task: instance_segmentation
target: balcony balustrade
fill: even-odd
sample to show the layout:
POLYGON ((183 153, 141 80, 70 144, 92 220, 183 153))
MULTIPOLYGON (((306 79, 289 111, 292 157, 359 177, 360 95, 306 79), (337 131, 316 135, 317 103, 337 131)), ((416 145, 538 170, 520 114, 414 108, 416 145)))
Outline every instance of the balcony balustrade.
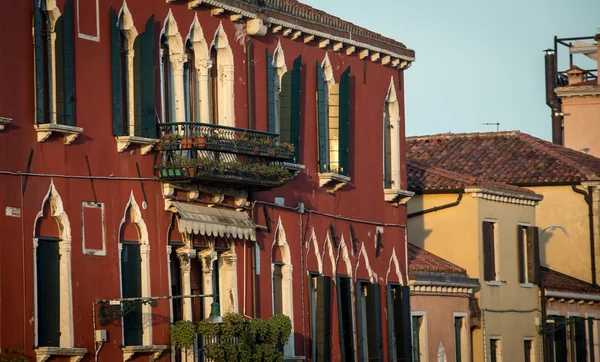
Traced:
POLYGON ((279 135, 266 132, 201 123, 164 123, 159 125, 161 136, 158 146, 161 153, 158 168, 160 179, 172 183, 182 182, 201 183, 256 189, 268 189, 281 186, 294 176, 284 166, 284 162, 294 162, 294 149, 293 145, 280 142, 279 135))

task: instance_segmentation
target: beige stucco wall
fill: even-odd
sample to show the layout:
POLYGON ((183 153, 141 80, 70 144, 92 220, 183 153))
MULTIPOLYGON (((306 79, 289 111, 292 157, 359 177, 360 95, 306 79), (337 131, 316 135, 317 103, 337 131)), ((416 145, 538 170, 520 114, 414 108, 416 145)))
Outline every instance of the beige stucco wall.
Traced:
POLYGON ((591 149, 588 153, 596 157, 600 157, 600 96, 586 96, 584 97, 577 96, 573 97, 562 97, 563 113, 567 114, 564 118, 564 145, 578 151, 585 148, 591 149))
POLYGON ((552 230, 545 230, 540 237, 540 259, 542 265, 584 281, 591 282, 591 270, 588 213, 588 207, 583 196, 574 192, 570 186, 546 186, 530 188, 537 193, 541 194, 545 197, 536 208, 536 214, 537 226, 542 230, 552 225, 564 227, 568 231, 569 237, 560 229, 552 230))
MULTIPOLYGON (((477 247, 483 256, 482 230, 481 225, 484 220, 494 220, 497 226, 498 248, 498 266, 500 285, 489 285, 483 279, 483 275, 480 276, 481 289, 478 296, 482 307, 482 335, 479 343, 485 338, 484 357, 479 356, 481 361, 488 360, 489 342, 490 337, 501 337, 503 361, 519 361, 523 359, 523 341, 527 338, 532 338, 534 342, 536 360, 540 360, 540 350, 538 334, 535 325, 535 318, 541 316, 539 305, 538 287, 534 285, 523 286, 519 283, 517 237, 517 226, 521 223, 536 226, 535 208, 531 206, 517 205, 478 199, 479 203, 477 224, 479 239, 477 247)), ((479 258, 480 266, 483 271, 483 258, 479 258)))
MULTIPOLYGON (((437 356, 441 345, 442 345, 448 361, 453 361, 455 357, 454 320, 455 313, 463 313, 468 315, 464 318, 467 324, 466 329, 469 332, 469 301, 467 295, 441 296, 411 293, 411 311, 425 313, 425 319, 427 335, 427 361, 437 361, 437 356)), ((470 360, 469 353, 463 353, 462 361, 467 362, 470 360)), ((468 337, 465 342, 467 343, 467 350, 469 352, 468 337)))
MULTIPOLYGON (((483 361, 489 349, 489 336, 499 336, 502 340, 503 361, 517 361, 523 359, 523 339, 533 337, 536 360, 539 360, 539 341, 534 319, 539 316, 538 286, 521 286, 518 277, 517 226, 520 222, 536 226, 536 212, 533 206, 518 205, 475 198, 470 194, 465 194, 461 202, 458 206, 408 219, 408 241, 421 247, 466 269, 470 277, 480 279, 481 291, 475 294, 480 300, 482 312, 482 330, 474 332, 474 361, 483 361), (488 286, 483 279, 483 265, 482 222, 486 219, 496 220, 499 244, 498 265, 500 278, 503 282, 496 286, 488 286)), ((457 194, 436 194, 434 195, 417 195, 408 204, 409 213, 456 201, 457 194)))

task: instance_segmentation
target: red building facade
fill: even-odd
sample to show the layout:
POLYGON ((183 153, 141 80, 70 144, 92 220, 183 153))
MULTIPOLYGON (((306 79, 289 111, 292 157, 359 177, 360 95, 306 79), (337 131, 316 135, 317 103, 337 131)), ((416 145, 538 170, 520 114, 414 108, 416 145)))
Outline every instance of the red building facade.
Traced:
POLYGON ((318 361, 402 358, 408 352, 406 250, 406 183, 405 170, 403 73, 414 60, 414 52, 399 43, 294 1, 124 1, 31 0, 2 5, 0 20, 6 51, 0 57, 5 76, 0 92, 1 182, 0 202, 5 211, 0 220, 2 233, 0 279, 0 346, 23 349, 28 357, 43 360, 193 360, 201 356, 198 350, 182 356, 170 347, 169 325, 178 319, 199 320, 208 317, 213 297, 172 299, 168 297, 216 294, 222 313, 233 312, 264 319, 281 312, 292 318, 293 336, 284 348, 284 358, 318 361), (110 300, 121 312, 130 306, 132 310, 109 320, 110 300), (128 304, 123 297, 149 302, 128 304))

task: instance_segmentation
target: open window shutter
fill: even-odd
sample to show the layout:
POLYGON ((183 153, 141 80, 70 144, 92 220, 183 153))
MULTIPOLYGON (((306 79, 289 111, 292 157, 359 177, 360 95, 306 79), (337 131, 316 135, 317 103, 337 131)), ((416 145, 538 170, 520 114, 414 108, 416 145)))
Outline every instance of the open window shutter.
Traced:
POLYGON ((349 132, 350 130, 350 73, 351 69, 349 66, 342 74, 340 79, 339 94, 339 152, 340 174, 345 175, 349 175, 349 158, 350 136, 349 132))
MULTIPOLYGON (((141 291, 141 265, 140 244, 123 244, 121 261, 122 295, 123 298, 138 298, 142 296, 141 291)), ((141 305, 138 305, 134 310, 123 316, 123 325, 125 341, 125 345, 142 345, 142 316, 141 305)))
POLYGON ((64 93, 63 98, 64 104, 63 125, 74 126, 75 124, 75 120, 74 103, 75 99, 74 78, 74 47, 73 14, 73 0, 67 0, 65 6, 65 10, 62 16, 63 20, 62 38, 63 54, 63 65, 62 69, 63 73, 63 87, 64 93))
POLYGON ((328 104, 326 98, 326 84, 324 78, 324 72, 317 60, 316 64, 317 74, 317 116, 318 126, 319 168, 319 172, 324 173, 329 172, 329 135, 327 111, 328 104))
POLYGON ((527 269, 529 282, 534 284, 539 285, 541 281, 540 274, 540 268, 539 235, 538 227, 527 227, 527 252, 528 258, 527 269))
POLYGON ((367 284, 367 309, 368 313, 367 322, 369 360, 383 361, 383 357, 382 353, 383 349, 383 345, 381 329, 381 313, 380 288, 379 284, 367 284))
POLYGON ((395 361, 397 360, 396 343, 396 336, 397 334, 395 326, 395 317, 399 311, 395 309, 394 290, 391 285, 387 285, 386 288, 387 313, 388 335, 388 345, 390 360, 395 361))
POLYGON ((317 280, 317 291, 316 324, 317 338, 316 343, 317 349, 316 362, 323 362, 330 361, 331 353, 330 347, 331 345, 331 294, 331 281, 330 277, 324 276, 320 276, 316 278, 317 280))
POLYGON ((342 307, 344 302, 342 296, 342 278, 336 277, 337 280, 336 285, 337 309, 338 315, 339 339, 340 344, 341 360, 346 362, 346 345, 348 336, 346 335, 345 330, 343 307, 342 307))
POLYGON ((38 303, 37 307, 38 323, 38 346, 46 346, 59 347, 60 340, 60 262, 59 245, 57 241, 49 241, 40 239, 36 250, 37 282, 37 297, 38 303))
POLYGON ((33 21, 34 27, 34 42, 35 64, 36 97, 36 123, 41 124, 46 123, 45 111, 47 107, 44 103, 46 89, 44 89, 44 59, 43 42, 44 40, 42 34, 44 25, 42 22, 42 15, 41 10, 38 4, 40 0, 33 0, 33 12, 34 17, 33 21))
POLYGON ((112 82, 112 111, 113 135, 118 136, 122 135, 123 116, 122 107, 124 106, 122 96, 122 78, 121 69, 120 40, 121 36, 118 24, 118 18, 115 11, 111 6, 110 13, 111 45, 111 60, 112 82))
POLYGON ((291 99, 291 108, 290 131, 290 142, 294 145, 295 151, 295 162, 300 164, 300 126, 301 104, 301 100, 302 92, 301 88, 302 74, 302 56, 298 56, 294 61, 294 66, 292 76, 291 99))
POLYGON ((267 84, 267 100, 268 122, 268 132, 275 133, 276 131, 276 106, 275 99, 276 95, 275 82, 275 77, 276 75, 275 68, 272 63, 272 57, 268 49, 266 50, 267 84))
POLYGON ((283 142, 291 143, 291 122, 292 82, 292 71, 288 71, 282 76, 280 93, 279 94, 279 130, 280 140, 283 142))
POLYGON ((485 281, 490 281, 495 279, 493 264, 492 264, 494 259, 493 240, 491 238, 492 225, 488 222, 483 222, 482 227, 483 240, 484 266, 484 277, 485 281))
POLYGON ((64 28, 65 18, 63 14, 57 20, 55 24, 55 32, 56 36, 55 41, 54 57, 55 81, 55 104, 56 124, 65 124, 65 92, 64 85, 65 87, 64 76, 64 28))
MULTIPOLYGON (((524 283, 526 279, 525 277, 527 272, 529 272, 529 265, 526 266, 524 264, 525 255, 524 242, 523 226, 517 225, 518 258, 519 278, 520 283, 524 283), (527 270, 525 269, 527 266, 527 270)), ((530 241, 528 237, 527 242, 528 264, 529 264, 529 255, 530 241)), ((526 278, 531 281, 529 274, 526 278)))
POLYGON ((401 308, 401 321, 402 331, 401 336, 396 339, 401 339, 401 341, 398 345, 402 347, 397 347, 399 359, 400 361, 404 360, 408 360, 410 358, 411 342, 411 319, 410 296, 410 286, 400 286, 400 293, 399 304, 397 301, 396 306, 401 308))
POLYGON ((155 63, 156 59, 155 42, 155 19, 153 14, 146 24, 145 32, 141 34, 140 45, 141 50, 140 67, 140 86, 135 88, 136 92, 139 89, 141 101, 141 116, 141 124, 136 124, 136 129, 141 126, 141 133, 142 137, 152 138, 156 138, 155 97, 155 63))

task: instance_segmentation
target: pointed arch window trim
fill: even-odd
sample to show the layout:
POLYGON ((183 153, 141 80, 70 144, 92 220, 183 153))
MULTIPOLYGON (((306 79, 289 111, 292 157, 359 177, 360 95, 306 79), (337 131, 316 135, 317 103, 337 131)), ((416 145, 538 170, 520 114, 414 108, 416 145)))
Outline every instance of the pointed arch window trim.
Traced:
POLYGON ((221 22, 215 33, 213 40, 210 46, 210 52, 215 52, 215 58, 212 62, 214 68, 212 81, 217 94, 212 94, 216 115, 214 118, 218 121, 217 124, 231 127, 235 127, 234 90, 234 64, 233 53, 228 41, 228 37, 221 22), (213 79, 216 74, 217 79, 213 79))

